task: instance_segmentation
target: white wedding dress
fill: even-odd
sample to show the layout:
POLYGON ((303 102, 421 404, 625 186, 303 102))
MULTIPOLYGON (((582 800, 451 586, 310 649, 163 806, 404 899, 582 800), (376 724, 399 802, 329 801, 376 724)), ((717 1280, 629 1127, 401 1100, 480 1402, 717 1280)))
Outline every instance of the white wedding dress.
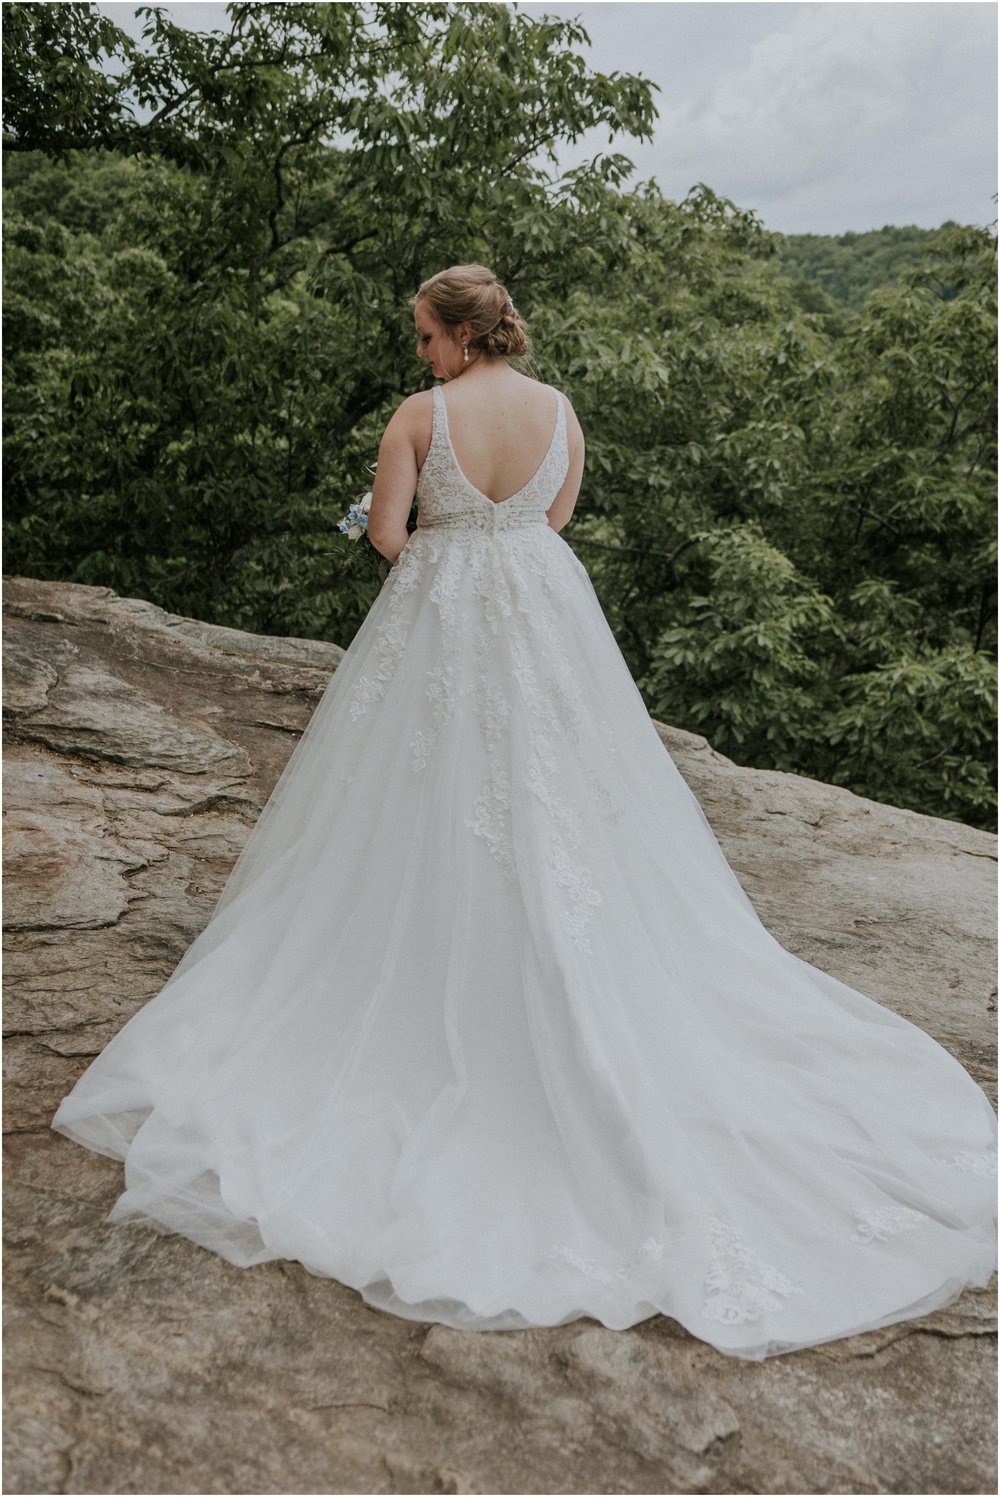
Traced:
POLYGON ((620 1329, 662 1312, 726 1354, 756 1360, 926 1313, 987 1282, 995 1266, 996 1115, 961 1064, 916 1026, 784 950, 762 925, 651 722, 582 564, 545 516, 568 471, 565 401, 553 390, 556 428, 545 460, 520 492, 494 503, 463 477, 450 442, 444 395, 435 387, 433 440, 417 486, 418 523, 341 661, 236 863, 210 920, 160 992, 105 1046, 60 1105, 50 1126, 81 1144, 124 1161, 124 1189, 106 1220, 140 1219, 183 1235, 242 1267, 284 1257, 355 1288, 367 1302, 399 1316, 476 1331, 562 1324, 585 1315, 620 1329))

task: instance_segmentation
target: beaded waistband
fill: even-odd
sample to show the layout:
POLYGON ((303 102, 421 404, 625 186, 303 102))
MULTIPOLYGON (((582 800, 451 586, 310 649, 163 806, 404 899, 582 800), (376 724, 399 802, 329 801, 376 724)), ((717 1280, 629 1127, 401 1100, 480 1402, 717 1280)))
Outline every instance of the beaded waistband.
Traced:
POLYGON ((507 500, 497 503, 486 502, 491 504, 489 510, 483 507, 455 513, 433 514, 420 514, 418 505, 417 529, 445 529, 466 532, 479 535, 491 535, 524 528, 548 524, 547 513, 541 509, 513 506, 508 510, 507 500))

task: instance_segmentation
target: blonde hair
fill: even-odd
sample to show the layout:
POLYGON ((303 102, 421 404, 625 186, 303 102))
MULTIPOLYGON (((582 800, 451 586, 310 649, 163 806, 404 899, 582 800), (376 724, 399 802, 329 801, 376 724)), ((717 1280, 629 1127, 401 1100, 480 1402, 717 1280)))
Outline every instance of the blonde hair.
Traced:
POLYGON ((414 305, 424 302, 443 329, 450 334, 465 321, 471 324, 472 332, 469 345, 489 357, 499 356, 521 358, 530 355, 531 347, 527 328, 506 289, 491 270, 477 263, 451 266, 423 281, 412 301, 414 305))

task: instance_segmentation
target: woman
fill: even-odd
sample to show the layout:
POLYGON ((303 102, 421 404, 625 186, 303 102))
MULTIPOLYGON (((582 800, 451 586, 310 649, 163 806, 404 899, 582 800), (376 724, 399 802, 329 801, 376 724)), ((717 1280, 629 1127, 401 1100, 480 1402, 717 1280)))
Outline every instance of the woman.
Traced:
POLYGON ((419 353, 442 384, 405 400, 384 431, 370 513, 370 539, 394 563, 247 841, 209 922, 162 989, 98 1055, 54 1115, 52 1128, 125 1162, 125 1189, 107 1219, 140 1218, 182 1233, 243 1267, 284 1256, 356 1288, 369 1303, 404 1317, 477 1330, 560 1324, 585 1315, 622 1329, 661 1311, 725 1353, 754 1360, 923 1314, 988 1281, 995 1264, 995 1117, 983 1093, 955 1059, 914 1025, 783 950, 761 924, 653 727, 582 566, 558 532, 571 516, 584 466, 584 437, 566 396, 519 374, 506 360, 527 350, 524 323, 492 272, 457 265, 423 283, 414 302, 419 353), (419 524, 405 533, 414 492, 419 524))
MULTIPOLYGON (((527 331, 511 300, 488 271, 482 273, 490 278, 479 283, 445 274, 423 284, 415 306, 418 356, 427 360, 432 374, 448 383, 463 375, 462 385, 448 402, 449 424, 456 455, 469 453, 470 462, 460 464, 462 470, 482 481, 475 486, 496 502, 514 494, 534 473, 548 449, 553 430, 553 397, 540 399, 538 383, 515 371, 506 359, 528 353, 527 331)), ((418 480, 431 443, 435 397, 432 389, 405 398, 388 424, 381 443, 368 524, 368 539, 394 563, 408 538, 406 526, 418 480)), ((570 462, 565 480, 547 511, 547 523, 558 532, 571 519, 582 477, 586 444, 572 405, 565 397, 570 462)))

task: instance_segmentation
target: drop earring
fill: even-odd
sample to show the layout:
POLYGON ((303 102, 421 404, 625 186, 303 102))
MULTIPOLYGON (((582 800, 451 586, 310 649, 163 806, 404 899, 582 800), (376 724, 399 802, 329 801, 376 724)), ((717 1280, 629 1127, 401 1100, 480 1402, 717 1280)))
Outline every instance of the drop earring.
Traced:
POLYGON ((468 347, 468 343, 463 343, 463 356, 464 354, 463 363, 467 366, 469 358, 468 347))

